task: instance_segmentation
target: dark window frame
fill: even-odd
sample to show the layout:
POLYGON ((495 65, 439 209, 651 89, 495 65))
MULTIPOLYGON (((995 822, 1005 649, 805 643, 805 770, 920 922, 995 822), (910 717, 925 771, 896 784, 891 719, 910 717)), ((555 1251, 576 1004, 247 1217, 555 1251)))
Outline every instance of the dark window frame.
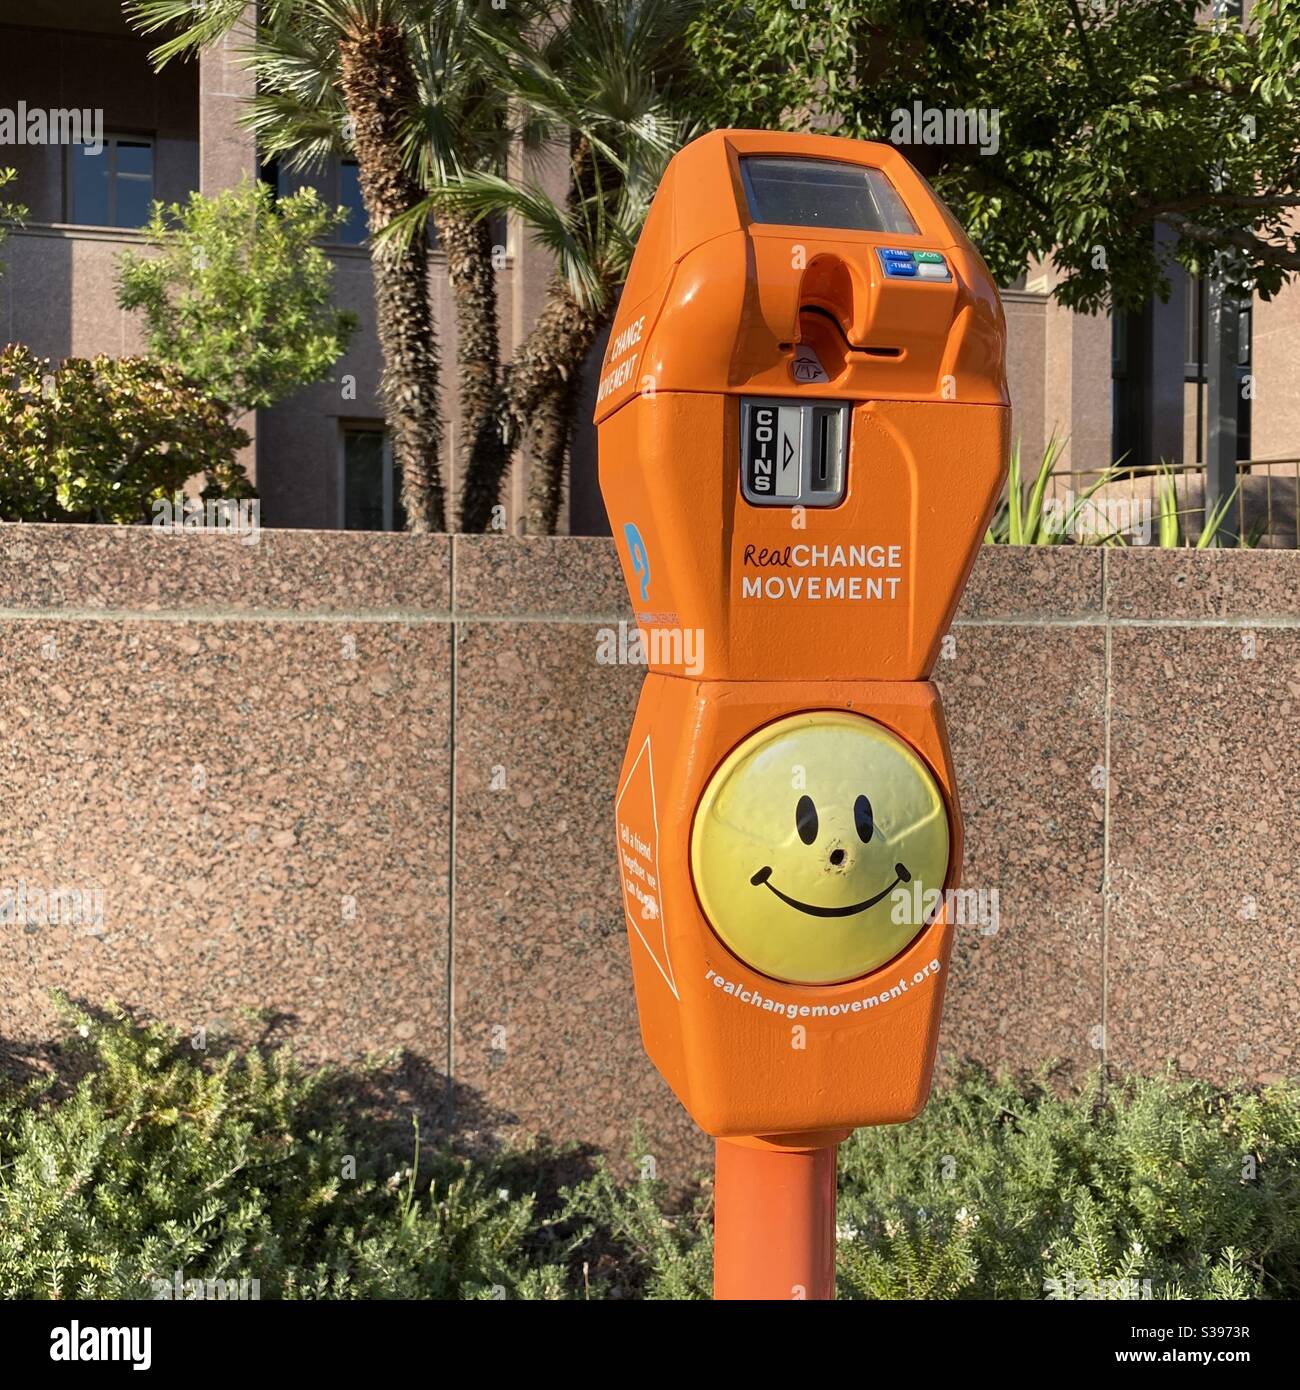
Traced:
POLYGON ((382 438, 382 496, 380 506, 383 525, 377 529, 381 532, 398 532, 404 530, 404 518, 401 513, 400 485, 395 466, 391 436, 381 421, 360 419, 350 420, 339 421, 337 513, 337 529, 347 530, 348 466, 348 437, 358 435, 376 435, 382 438))
POLYGON ((115 220, 117 197, 117 151, 119 144, 146 146, 150 150, 149 205, 156 201, 157 160, 158 140, 154 132, 135 132, 120 129, 104 133, 102 150, 96 158, 108 159, 106 222, 77 221, 75 163, 77 151, 84 148, 84 143, 70 145, 65 149, 64 170, 64 211, 65 225, 111 228, 115 230, 137 230, 143 223, 124 226, 115 220))

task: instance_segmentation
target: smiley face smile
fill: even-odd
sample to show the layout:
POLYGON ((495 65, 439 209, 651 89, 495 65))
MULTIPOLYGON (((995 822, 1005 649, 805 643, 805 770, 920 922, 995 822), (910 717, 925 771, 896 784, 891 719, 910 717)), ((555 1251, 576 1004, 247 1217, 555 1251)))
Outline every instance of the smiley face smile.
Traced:
POLYGON ((911 881, 911 875, 902 862, 895 864, 896 879, 879 893, 859 903, 841 907, 826 907, 808 904, 787 895, 770 883, 771 866, 766 866, 753 875, 750 881, 753 886, 765 886, 784 903, 808 915, 826 918, 837 918, 851 916, 875 906, 900 885, 911 881))

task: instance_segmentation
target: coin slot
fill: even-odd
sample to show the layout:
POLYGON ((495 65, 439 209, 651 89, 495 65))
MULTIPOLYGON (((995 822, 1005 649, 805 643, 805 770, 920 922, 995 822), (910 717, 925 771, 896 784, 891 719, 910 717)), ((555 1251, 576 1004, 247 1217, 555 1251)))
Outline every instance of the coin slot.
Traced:
POLYGON ((813 493, 839 495, 842 491, 843 469, 843 453, 841 431, 843 416, 838 407, 833 409, 815 408, 813 424, 813 446, 810 464, 810 489, 813 493))
POLYGON ((905 350, 897 346, 879 346, 854 343, 848 340, 840 320, 826 309, 814 304, 804 304, 800 310, 800 327, 805 341, 811 341, 820 336, 831 335, 835 345, 823 349, 828 358, 835 357, 845 362, 848 355, 860 355, 883 359, 900 359, 905 356, 905 350))
POLYGON ((749 399, 741 402, 740 454, 742 494, 749 503, 762 506, 793 506, 832 507, 842 500, 845 490, 849 413, 847 404, 782 399, 749 399))

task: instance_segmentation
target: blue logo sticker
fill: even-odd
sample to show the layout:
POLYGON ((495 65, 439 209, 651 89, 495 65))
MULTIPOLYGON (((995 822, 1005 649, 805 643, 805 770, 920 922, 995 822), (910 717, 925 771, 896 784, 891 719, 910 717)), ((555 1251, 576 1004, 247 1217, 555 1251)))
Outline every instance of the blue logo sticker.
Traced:
POLYGON ((625 539, 632 569, 640 581, 640 598, 642 602, 647 601, 651 570, 646 547, 639 531, 635 524, 629 522, 624 525, 625 539))

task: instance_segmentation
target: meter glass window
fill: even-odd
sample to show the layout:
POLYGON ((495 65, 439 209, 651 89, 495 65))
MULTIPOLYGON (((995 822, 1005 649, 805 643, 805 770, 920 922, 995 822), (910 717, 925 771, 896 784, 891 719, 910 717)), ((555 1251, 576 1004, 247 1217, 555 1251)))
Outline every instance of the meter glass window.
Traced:
POLYGON ((777 157, 747 157, 740 160, 750 215, 755 222, 800 226, 812 226, 892 234, 918 234, 918 228, 891 183, 880 170, 843 162, 777 157))

